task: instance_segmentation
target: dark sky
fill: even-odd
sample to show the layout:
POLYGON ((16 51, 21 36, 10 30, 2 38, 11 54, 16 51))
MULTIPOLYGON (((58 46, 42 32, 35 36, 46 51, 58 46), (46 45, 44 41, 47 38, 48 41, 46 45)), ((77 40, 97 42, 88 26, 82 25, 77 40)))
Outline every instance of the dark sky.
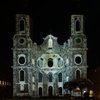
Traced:
POLYGON ((85 20, 85 33, 87 37, 88 41, 87 40, 88 52, 88 64, 89 68, 93 68, 100 67, 100 48, 100 40, 99 36, 100 32, 100 9, 100 3, 96 0, 53 0, 44 0, 46 1, 40 0, 12 0, 4 0, 0 1, 0 79, 10 79, 12 75, 12 68, 11 70, 12 62, 12 50, 11 50, 13 42, 12 41, 13 36, 15 33, 15 15, 19 13, 23 13, 28 14, 31 16, 32 20, 32 30, 31 37, 34 43, 35 40, 39 45, 42 41, 43 36, 44 37, 51 32, 53 35, 58 37, 59 38, 58 42, 61 44, 66 41, 69 38, 70 34, 70 16, 73 14, 83 14, 85 17, 84 22, 85 20))

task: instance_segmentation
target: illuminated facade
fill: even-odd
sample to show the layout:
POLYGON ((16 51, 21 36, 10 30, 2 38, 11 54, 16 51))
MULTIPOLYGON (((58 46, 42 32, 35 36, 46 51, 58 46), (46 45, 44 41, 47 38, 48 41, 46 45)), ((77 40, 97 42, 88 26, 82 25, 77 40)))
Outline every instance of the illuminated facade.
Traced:
POLYGON ((71 18, 71 34, 69 40, 68 38, 68 42, 66 42, 62 45, 58 44, 57 42, 57 38, 50 34, 44 38, 44 42, 40 45, 38 45, 35 43, 33 43, 30 37, 30 19, 28 15, 21 14, 17 14, 16 17, 16 32, 13 38, 13 49, 12 47, 13 53, 13 67, 12 65, 13 71, 13 96, 33 96, 31 97, 40 96, 50 96, 63 95, 65 94, 65 90, 63 89, 63 85, 64 83, 77 78, 87 78, 87 40, 85 35, 83 32, 83 16, 81 15, 72 15, 71 18))

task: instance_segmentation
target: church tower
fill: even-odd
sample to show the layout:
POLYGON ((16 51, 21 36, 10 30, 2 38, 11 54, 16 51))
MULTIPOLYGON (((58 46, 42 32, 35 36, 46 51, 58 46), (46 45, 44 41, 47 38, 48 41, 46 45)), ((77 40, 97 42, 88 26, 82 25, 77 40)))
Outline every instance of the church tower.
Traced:
POLYGON ((28 15, 21 14, 17 14, 16 17, 16 33, 13 38, 13 96, 18 96, 19 94, 24 95, 31 95, 31 92, 29 88, 30 88, 30 84, 29 83, 30 79, 31 59, 31 54, 32 42, 29 36, 30 36, 30 19, 28 15))
POLYGON ((86 78, 87 76, 86 77, 87 73, 87 42, 86 44, 87 40, 86 37, 83 30, 84 30, 83 27, 83 15, 72 15, 71 18, 71 36, 69 40, 68 39, 69 51, 69 61, 71 73, 70 80, 82 78, 86 78))

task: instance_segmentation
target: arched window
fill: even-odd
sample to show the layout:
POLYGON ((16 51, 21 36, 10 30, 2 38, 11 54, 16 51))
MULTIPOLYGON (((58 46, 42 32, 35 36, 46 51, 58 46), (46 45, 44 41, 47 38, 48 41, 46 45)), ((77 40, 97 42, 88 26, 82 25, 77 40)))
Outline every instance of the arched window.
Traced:
POLYGON ((52 82, 52 73, 49 73, 49 82, 52 82))
POLYGON ((24 31, 24 20, 21 20, 20 23, 20 31, 24 31))
POLYGON ((62 82, 62 73, 59 73, 58 76, 59 82, 62 82))
POLYGON ((76 22, 76 31, 80 31, 80 21, 78 19, 76 22))
POLYGON ((22 69, 20 72, 20 81, 25 81, 24 77, 25 75, 24 76, 25 73, 22 69))
POLYGON ((42 82, 42 77, 43 79, 42 73, 39 73, 39 82, 42 82))
POLYGON ((76 79, 79 79, 80 77, 80 71, 78 69, 76 72, 76 79))

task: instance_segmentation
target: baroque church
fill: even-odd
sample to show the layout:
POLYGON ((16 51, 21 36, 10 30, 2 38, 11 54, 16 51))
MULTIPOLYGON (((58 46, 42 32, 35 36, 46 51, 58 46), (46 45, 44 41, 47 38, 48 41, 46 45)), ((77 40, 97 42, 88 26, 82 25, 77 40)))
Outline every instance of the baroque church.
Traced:
POLYGON ((31 22, 29 15, 21 14, 16 14, 16 32, 13 37, 13 49, 12 47, 13 55, 13 67, 12 65, 13 71, 13 96, 29 96, 33 97, 46 96, 58 96, 56 95, 62 96, 66 93, 64 88, 63 87, 64 83, 75 79, 83 78, 87 78, 87 39, 85 33, 84 35, 83 26, 83 15, 71 15, 71 30, 70 37, 67 42, 63 43, 63 45, 60 45, 57 41, 57 37, 56 37, 51 34, 47 35, 43 40, 44 40, 42 44, 40 45, 35 44, 37 43, 33 43, 31 37, 30 39, 30 34, 32 34, 30 28, 30 20, 31 22))

